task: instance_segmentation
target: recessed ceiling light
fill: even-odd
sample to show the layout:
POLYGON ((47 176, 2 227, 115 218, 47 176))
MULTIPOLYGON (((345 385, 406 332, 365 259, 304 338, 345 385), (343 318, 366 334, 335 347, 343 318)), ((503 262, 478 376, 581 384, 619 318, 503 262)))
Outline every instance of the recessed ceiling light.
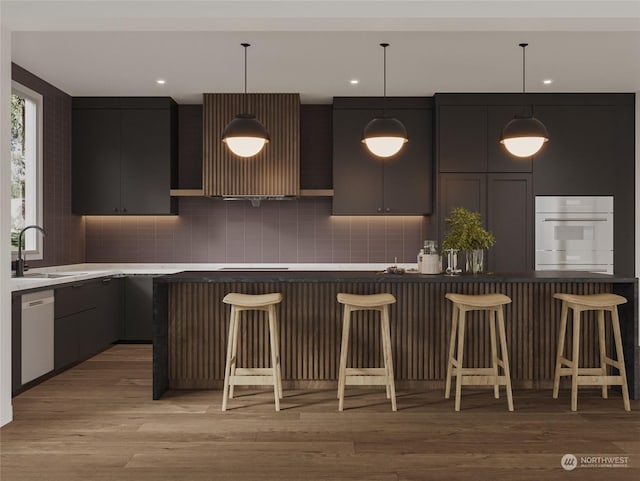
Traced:
POLYGON ((551 79, 546 79, 541 82, 545 85, 549 85, 553 83, 553 80, 551 79))
POLYGON ((162 79, 157 79, 156 82, 158 85, 164 85, 166 82, 166 80, 162 79))
POLYGON ((352 85, 356 85, 359 84, 359 80, 357 79, 352 79, 348 82, 352 85))

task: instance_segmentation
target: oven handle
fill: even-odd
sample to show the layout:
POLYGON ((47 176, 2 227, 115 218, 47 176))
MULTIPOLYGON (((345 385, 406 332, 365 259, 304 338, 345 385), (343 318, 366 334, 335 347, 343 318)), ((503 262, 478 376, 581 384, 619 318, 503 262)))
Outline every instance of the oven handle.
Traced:
POLYGON ((610 219, 604 218, 544 218, 543 221, 571 221, 580 222, 578 221, 587 222, 592 222, 607 221, 610 219))

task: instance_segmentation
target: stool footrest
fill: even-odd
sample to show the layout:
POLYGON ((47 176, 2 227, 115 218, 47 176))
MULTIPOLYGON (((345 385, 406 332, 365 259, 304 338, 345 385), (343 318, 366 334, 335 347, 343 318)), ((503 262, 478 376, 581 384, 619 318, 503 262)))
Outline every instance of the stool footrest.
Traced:
POLYGON ((468 367, 464 368, 457 368, 452 371, 452 376, 464 376, 473 375, 477 376, 478 375, 482 375, 493 376, 494 372, 493 368, 487 368, 489 367, 481 368, 475 368, 468 367))
POLYGON ((235 376, 254 376, 273 375, 273 368, 236 368, 235 372, 235 376))
POLYGON ((346 368, 344 373, 348 376, 369 376, 373 375, 380 376, 386 376, 386 372, 385 368, 346 368))
POLYGON ((623 385, 622 376, 578 376, 577 381, 577 385, 623 385))
MULTIPOLYGON (((495 382, 496 376, 484 375, 475 375, 471 376, 462 376, 458 378, 462 385, 490 385, 492 386, 496 384, 495 382)), ((507 385, 507 378, 503 375, 499 375, 497 378, 497 385, 507 385)))
POLYGON ((352 376, 347 375, 345 378, 345 385, 386 385, 390 383, 386 376, 368 376, 364 375, 352 376))
POLYGON ((246 375, 239 376, 230 376, 229 385, 269 385, 273 386, 275 382, 273 375, 258 375, 254 376, 246 375))
MULTIPOLYGON (((592 375, 596 375, 603 376, 603 372, 602 368, 578 368, 578 376, 592 375)), ((573 374, 573 370, 570 368, 559 368, 560 376, 569 376, 573 374)))

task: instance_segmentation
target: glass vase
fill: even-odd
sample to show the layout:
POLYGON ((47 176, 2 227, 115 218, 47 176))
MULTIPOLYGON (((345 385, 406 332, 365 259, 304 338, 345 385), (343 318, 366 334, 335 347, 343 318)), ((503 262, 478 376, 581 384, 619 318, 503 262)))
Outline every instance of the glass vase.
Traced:
POLYGON ((478 274, 484 272, 484 249, 475 249, 466 251, 466 259, 465 272, 473 274, 478 274))

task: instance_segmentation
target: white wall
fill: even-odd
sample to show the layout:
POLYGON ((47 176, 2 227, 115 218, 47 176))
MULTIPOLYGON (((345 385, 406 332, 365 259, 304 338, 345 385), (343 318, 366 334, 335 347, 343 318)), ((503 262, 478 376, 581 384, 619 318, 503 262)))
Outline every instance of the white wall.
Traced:
MULTIPOLYGON (((9 193, 10 179, 10 111, 11 73, 11 33, 2 22, 2 13, 0 9, 0 246, 8 246, 10 242, 10 197, 9 193)), ((9 285, 10 259, 10 249, 0 249, 0 426, 10 422, 13 416, 11 398, 11 298, 9 285)))

